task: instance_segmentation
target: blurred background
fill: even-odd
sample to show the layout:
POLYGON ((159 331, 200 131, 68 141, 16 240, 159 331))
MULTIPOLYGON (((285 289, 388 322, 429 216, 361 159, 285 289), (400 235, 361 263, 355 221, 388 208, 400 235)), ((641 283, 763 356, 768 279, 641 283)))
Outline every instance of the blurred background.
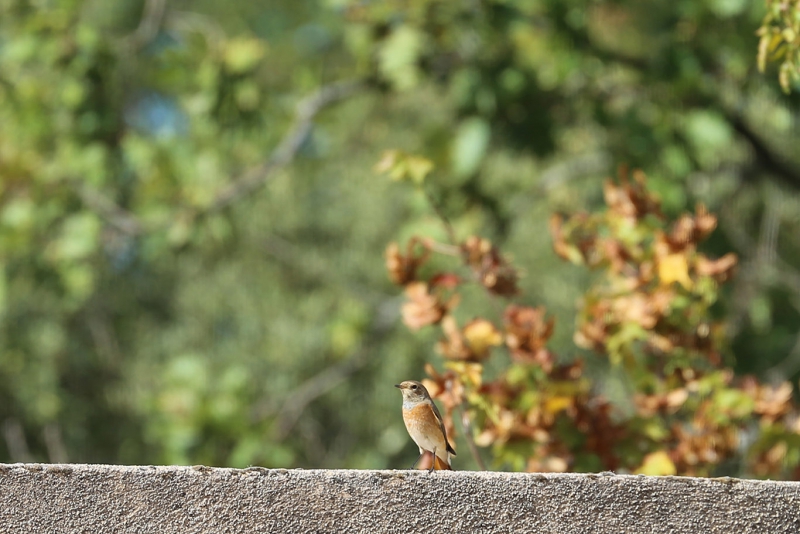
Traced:
MULTIPOLYGON (((444 231, 421 193, 372 172, 384 149, 401 149, 433 160, 435 193, 458 235, 482 234, 497 242, 523 271, 524 303, 545 306, 557 320, 551 348, 566 358, 581 352, 572 341, 577 302, 591 281, 588 272, 563 263, 553 252, 546 222, 552 213, 597 209, 602 203, 602 182, 621 165, 644 170, 670 216, 703 202, 719 216, 719 227, 706 245, 709 255, 739 254, 739 270, 714 312, 726 322, 730 366, 768 382, 800 377, 800 149, 797 123, 799 92, 783 93, 775 66, 757 71, 758 29, 768 8, 763 2, 740 0, 466 0, 267 0, 0 0, 0 462, 28 461, 329 468, 406 468, 418 454, 403 428, 396 382, 424 377, 423 362, 439 364, 433 327, 412 335, 400 322, 401 291, 388 281, 383 256, 386 245, 418 233, 440 237, 444 231)), ((465 455, 459 468, 474 467, 465 455)))

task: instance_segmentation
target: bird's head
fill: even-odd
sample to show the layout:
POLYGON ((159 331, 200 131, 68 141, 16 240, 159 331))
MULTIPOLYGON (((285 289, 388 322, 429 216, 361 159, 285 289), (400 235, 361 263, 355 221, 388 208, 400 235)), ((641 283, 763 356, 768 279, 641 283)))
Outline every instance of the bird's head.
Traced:
POLYGON ((423 401, 430 398, 430 396, 423 384, 417 381, 405 381, 394 386, 400 388, 404 401, 417 402, 423 401))

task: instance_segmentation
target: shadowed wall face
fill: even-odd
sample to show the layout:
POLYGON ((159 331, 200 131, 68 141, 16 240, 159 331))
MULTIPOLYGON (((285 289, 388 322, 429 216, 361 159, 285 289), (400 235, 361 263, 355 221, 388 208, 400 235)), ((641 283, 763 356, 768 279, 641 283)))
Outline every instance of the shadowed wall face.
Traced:
POLYGON ((800 531, 800 483, 698 478, 565 474, 551 475, 480 472, 357 471, 234 469, 190 467, 0 464, 0 531, 38 533, 95 532, 405 532, 411 525, 416 532, 463 532, 506 533, 510 532, 611 533, 627 532, 744 533, 787 533, 800 531))

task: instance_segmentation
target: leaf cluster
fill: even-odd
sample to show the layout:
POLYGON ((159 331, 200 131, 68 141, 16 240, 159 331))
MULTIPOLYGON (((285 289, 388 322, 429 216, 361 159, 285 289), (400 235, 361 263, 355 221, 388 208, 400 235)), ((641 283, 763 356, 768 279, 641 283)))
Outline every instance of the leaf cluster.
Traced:
POLYGON ((650 474, 712 475, 738 466, 738 474, 796 478, 800 475, 799 419, 790 383, 763 384, 753 377, 736 378, 724 361, 723 324, 713 319, 710 309, 718 299, 719 287, 731 278, 738 260, 732 253, 712 260, 698 248, 716 227, 716 217, 701 206, 672 220, 661 213, 659 197, 648 190, 644 174, 637 170, 631 180, 624 171, 619 180, 604 183, 605 210, 551 219, 551 232, 556 253, 564 259, 597 271, 599 276, 583 297, 575 333, 575 343, 597 355, 564 359, 547 349, 555 323, 543 308, 520 305, 516 270, 491 241, 474 235, 446 246, 424 237, 413 237, 403 254, 396 243, 387 247, 386 260, 391 280, 405 288, 404 323, 413 330, 437 324, 443 334, 436 347, 446 362, 442 373, 427 365, 429 390, 444 403, 448 431, 454 432, 454 413, 460 409, 474 431, 467 438, 478 446, 491 447, 496 464, 532 471, 587 471, 608 470, 650 474), (483 311, 467 323, 459 325, 453 313, 465 284, 478 284, 491 299, 507 299, 500 321, 483 311), (589 358, 605 358, 625 391, 614 399, 583 372, 589 358), (432 254, 449 254, 458 260, 453 270, 421 274, 432 254), (497 374, 486 370, 490 359, 502 359, 497 374))
POLYGON ((789 93, 792 87, 800 78, 800 2, 790 1, 765 0, 767 11, 762 23, 756 33, 759 37, 757 62, 760 71, 764 72, 768 63, 780 63, 778 77, 780 85, 785 93, 789 93))

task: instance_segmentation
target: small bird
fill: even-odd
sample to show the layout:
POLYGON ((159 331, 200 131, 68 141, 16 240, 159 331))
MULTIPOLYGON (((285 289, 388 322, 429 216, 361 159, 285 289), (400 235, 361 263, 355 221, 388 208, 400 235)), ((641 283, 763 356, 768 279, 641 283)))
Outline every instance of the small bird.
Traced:
POLYGON ((434 458, 430 470, 451 470, 450 459, 450 454, 456 455, 447 438, 445 429, 441 415, 423 384, 417 381, 406 381, 394 386, 401 390, 403 397, 402 413, 405 425, 409 434, 420 450, 420 456, 411 468, 413 469, 427 452, 434 458))

